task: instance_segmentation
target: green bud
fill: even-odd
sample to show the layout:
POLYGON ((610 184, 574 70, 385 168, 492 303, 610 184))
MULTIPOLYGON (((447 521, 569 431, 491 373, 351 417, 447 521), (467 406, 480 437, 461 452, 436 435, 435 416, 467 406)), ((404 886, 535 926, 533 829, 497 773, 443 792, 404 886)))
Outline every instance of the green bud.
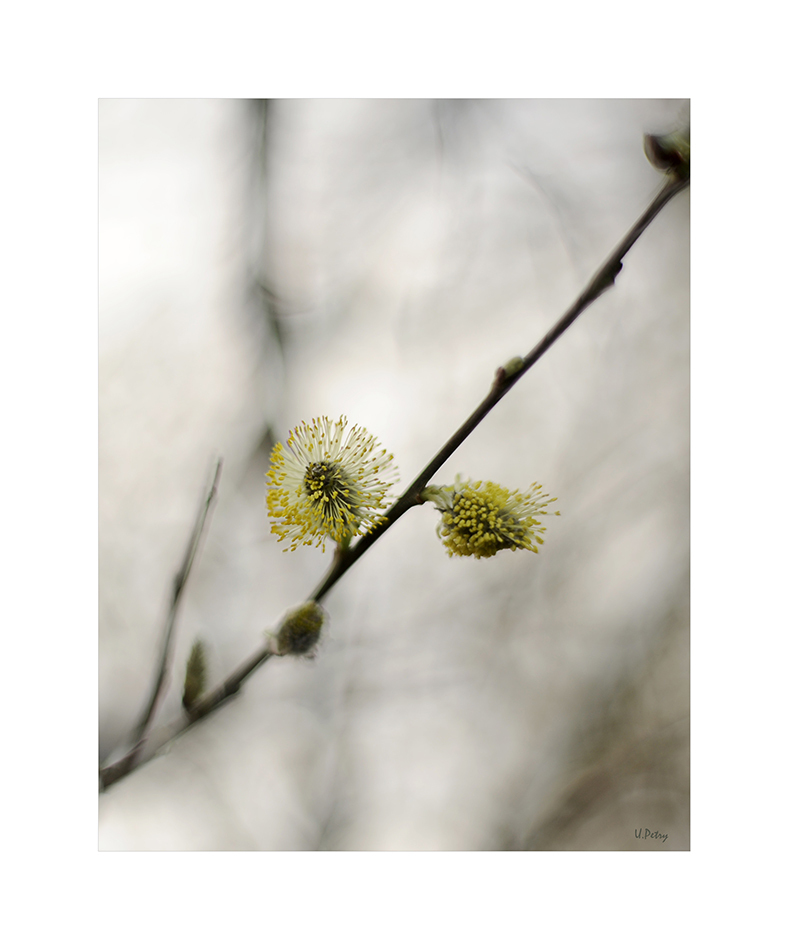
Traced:
POLYGON ((323 625, 327 615, 325 611, 317 602, 308 601, 292 611, 286 616, 276 633, 272 635, 273 651, 279 655, 300 655, 311 654, 319 641, 323 625))
POLYGON ((690 127, 664 135, 644 135, 644 151, 651 164, 656 168, 679 177, 688 177, 690 173, 690 127))
POLYGON ((503 367, 506 379, 510 377, 522 369, 525 361, 521 356, 516 356, 507 362, 503 367))
POLYGON ((204 647, 200 640, 196 640, 193 644, 187 664, 182 701, 184 707, 187 711, 193 708, 205 689, 206 675, 206 663, 204 647))

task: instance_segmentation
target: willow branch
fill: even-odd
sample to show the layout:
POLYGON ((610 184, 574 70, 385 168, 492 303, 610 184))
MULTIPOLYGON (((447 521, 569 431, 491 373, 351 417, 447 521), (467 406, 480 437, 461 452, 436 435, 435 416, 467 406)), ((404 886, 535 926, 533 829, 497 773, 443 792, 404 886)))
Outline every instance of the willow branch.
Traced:
MULTIPOLYGON (((386 512, 382 523, 359 539, 356 544, 344 551, 338 550, 330 570, 308 599, 320 602, 354 563, 409 509, 422 503, 420 493, 439 469, 523 375, 536 363, 589 305, 613 285, 623 266, 622 260, 660 210, 676 195, 689 186, 689 174, 670 176, 662 189, 612 252, 570 308, 526 356, 515 358, 497 370, 490 391, 478 406, 386 512)), ((221 683, 214 691, 203 698, 189 711, 165 728, 157 739, 145 742, 122 759, 100 771, 101 788, 106 788, 153 757, 161 748, 222 705, 227 699, 237 693, 245 680, 274 654, 265 643, 221 683)))
POLYGON ((539 360, 589 305, 613 285, 623 266, 623 258, 663 207, 677 194, 689 186, 690 175, 669 179, 647 209, 626 234, 573 304, 532 350, 523 358, 517 357, 497 371, 490 391, 474 411, 419 474, 385 514, 381 524, 360 538, 357 543, 338 556, 324 579, 313 592, 310 599, 321 601, 349 568, 410 508, 421 503, 420 493, 439 469, 523 375, 539 360))

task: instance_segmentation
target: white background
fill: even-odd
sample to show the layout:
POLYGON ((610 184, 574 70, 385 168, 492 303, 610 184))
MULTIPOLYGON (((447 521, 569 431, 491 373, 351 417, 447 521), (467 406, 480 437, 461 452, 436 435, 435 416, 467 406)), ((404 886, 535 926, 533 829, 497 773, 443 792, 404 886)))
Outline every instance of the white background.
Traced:
POLYGON ((14 500, 8 511, 11 586, 8 591, 9 667, 36 674, 35 703, 29 675, 9 679, 4 706, 22 727, 7 734, 8 758, 19 766, 7 790, 15 820, 8 825, 8 851, 16 865, 8 927, 32 941, 79 924, 85 943, 108 939, 123 947, 157 935, 199 933, 204 940, 285 936, 293 945, 329 932, 354 945, 379 921, 388 922, 380 941, 514 942, 527 935, 562 945, 605 925, 613 943, 663 944, 668 923, 675 943, 691 946, 721 930, 753 941, 773 937, 777 878, 770 873, 783 786, 778 720, 782 663, 779 599, 786 560, 774 530, 782 515, 783 334, 777 281, 782 276, 781 189, 785 131, 775 118, 779 56, 770 10, 714 23, 687 10, 680 25, 666 10, 560 12, 561 24, 531 10, 504 19, 493 9, 489 27, 422 7, 419 31, 408 16, 386 17, 386 30, 346 17, 330 44, 320 15, 313 13, 307 30, 268 10, 267 31, 239 30, 239 12, 228 7, 222 27, 212 18, 183 18, 177 5, 158 6, 155 31, 146 9, 106 11, 100 22, 85 8, 14 13, 5 65, 8 125, 17 129, 19 146, 7 150, 7 311, 21 317, 9 326, 4 371, 9 476, 14 500), (636 869, 616 855, 541 855, 526 864, 514 854, 350 855, 94 855, 95 754, 94 629, 96 621, 94 372, 96 96, 222 94, 315 95, 317 74, 324 95, 423 95, 648 94, 653 92, 694 93, 694 574, 694 853, 636 869), (745 330, 762 328, 743 360, 745 330), (359 29, 371 29, 382 42, 358 43, 359 29), (755 507, 739 500, 745 490, 757 496, 755 507))

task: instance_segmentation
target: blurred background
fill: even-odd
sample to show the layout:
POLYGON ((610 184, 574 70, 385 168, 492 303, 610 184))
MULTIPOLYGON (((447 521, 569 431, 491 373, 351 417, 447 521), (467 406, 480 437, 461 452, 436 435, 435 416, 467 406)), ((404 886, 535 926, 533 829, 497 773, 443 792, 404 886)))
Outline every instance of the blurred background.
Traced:
MULTIPOLYGON (((497 366, 533 347, 568 306, 663 184, 643 155, 642 134, 672 130, 689 117, 684 100, 189 100, 101 100, 99 108, 100 313, 99 334, 100 758, 111 756, 140 716, 153 680, 172 584, 217 454, 225 458, 219 497, 178 617, 173 684, 156 723, 178 715, 185 660, 196 636, 205 642, 213 685, 258 647, 266 629, 313 590, 331 559, 310 548, 286 554, 268 529, 265 480, 271 446, 304 418, 344 415, 371 431, 395 457, 404 487, 487 393, 497 366)), ((327 596, 330 628, 315 660, 275 659, 256 672, 236 699, 100 797, 99 848, 110 850, 688 850, 689 845, 689 196, 687 190, 663 210, 626 258, 615 288, 599 299, 513 389, 433 480, 449 484, 457 473, 523 490, 536 480, 560 500, 540 554, 503 552, 488 560, 449 558, 434 532, 439 517, 429 504, 407 513, 327 596), (642 827, 668 835, 665 841, 634 837, 642 827)))

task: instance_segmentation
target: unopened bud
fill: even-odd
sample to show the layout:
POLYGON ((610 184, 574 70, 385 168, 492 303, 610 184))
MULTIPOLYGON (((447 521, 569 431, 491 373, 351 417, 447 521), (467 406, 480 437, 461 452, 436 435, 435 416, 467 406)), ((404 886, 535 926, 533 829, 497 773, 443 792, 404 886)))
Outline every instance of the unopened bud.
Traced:
POLYGON ((505 377, 508 378, 514 375, 522 369, 525 363, 524 359, 520 356, 515 356, 504 365, 503 370, 504 368, 505 377))
POLYGON ((185 709, 190 710, 197 702, 204 690, 206 678, 206 664, 204 647, 200 640, 196 640, 192 647, 187 664, 182 702, 185 709))
POLYGON ((316 601, 307 601, 287 615, 277 631, 272 637, 273 652, 279 655, 301 655, 310 654, 318 644, 324 622, 327 616, 325 611, 316 601))
POLYGON ((682 178, 688 177, 690 173, 690 127, 664 135, 644 135, 644 150, 650 162, 655 168, 682 178))

